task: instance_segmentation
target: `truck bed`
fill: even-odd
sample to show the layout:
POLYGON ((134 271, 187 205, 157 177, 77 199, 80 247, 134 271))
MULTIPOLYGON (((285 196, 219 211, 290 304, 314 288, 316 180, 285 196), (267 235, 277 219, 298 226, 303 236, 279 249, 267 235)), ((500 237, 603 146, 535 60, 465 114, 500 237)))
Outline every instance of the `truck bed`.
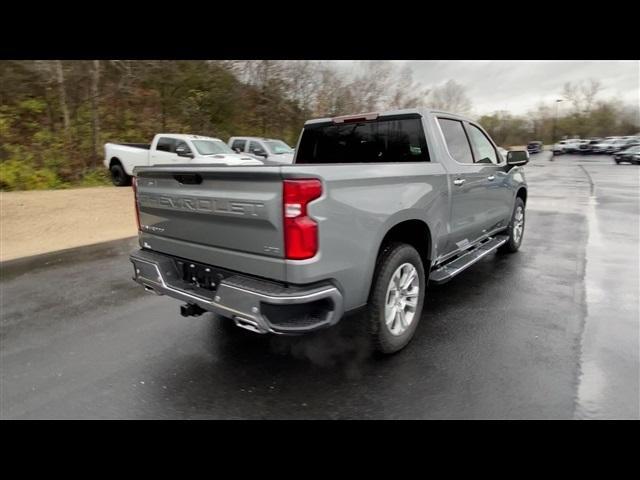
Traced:
POLYGON ((126 146, 134 148, 138 148, 148 150, 150 150, 151 144, 137 143, 120 143, 112 142, 112 144, 117 145, 126 146))

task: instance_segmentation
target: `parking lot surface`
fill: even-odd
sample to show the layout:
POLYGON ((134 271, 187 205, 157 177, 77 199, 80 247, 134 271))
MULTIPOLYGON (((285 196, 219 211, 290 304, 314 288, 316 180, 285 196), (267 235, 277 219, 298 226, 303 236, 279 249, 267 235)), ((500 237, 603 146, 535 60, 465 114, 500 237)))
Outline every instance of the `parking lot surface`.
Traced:
POLYGON ((227 327, 221 319, 209 314, 194 318, 180 318, 177 301, 148 294, 131 281, 132 270, 127 256, 136 241, 122 241, 90 250, 69 253, 5 269, 1 283, 0 416, 4 419, 41 418, 222 419, 549 419, 640 418, 639 381, 639 253, 640 167, 633 165, 615 165, 610 157, 565 155, 552 158, 545 152, 534 156, 525 168, 529 186, 526 227, 522 249, 514 255, 490 255, 446 285, 429 288, 424 314, 413 341, 404 351, 387 358, 371 357, 346 318, 338 327, 305 337, 266 337, 227 327))

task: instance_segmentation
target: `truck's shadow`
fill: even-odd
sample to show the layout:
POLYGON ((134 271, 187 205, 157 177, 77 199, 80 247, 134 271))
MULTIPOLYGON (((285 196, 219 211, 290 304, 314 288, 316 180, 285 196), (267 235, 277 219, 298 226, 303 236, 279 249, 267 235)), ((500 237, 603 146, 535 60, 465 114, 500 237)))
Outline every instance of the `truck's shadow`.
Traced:
MULTIPOLYGON (((285 357, 287 362, 299 360, 321 368, 333 368, 356 363, 379 362, 394 358, 374 354, 366 337, 362 323, 361 313, 347 316, 337 326, 310 334, 299 336, 258 335, 233 326, 231 322, 214 315, 210 315, 209 335, 212 349, 223 359, 233 362, 239 359, 246 368, 248 358, 259 359, 285 357)), ((517 257, 497 254, 481 262, 448 283, 440 286, 430 285, 420 324, 413 340, 405 350, 419 349, 427 340, 434 321, 441 322, 446 321, 451 308, 484 295, 495 287, 499 288, 517 269, 517 257), (470 288, 469 279, 476 283, 482 279, 482 288, 470 288)))
MULTIPOLYGON (((169 401, 171 410, 180 410, 187 405, 192 406, 179 415, 191 418, 337 418, 362 417, 360 413, 364 408, 374 417, 384 416, 384 409, 393 396, 406 395, 406 385, 416 381, 424 388, 436 392, 442 388, 442 383, 450 381, 446 372, 435 373, 437 360, 430 355, 432 351, 452 342, 466 328, 461 318, 453 312, 462 304, 472 307, 488 302, 486 293, 500 288, 519 269, 517 255, 506 259, 497 254, 481 262, 447 285, 430 289, 424 314, 413 341, 400 353, 386 357, 373 355, 359 325, 350 316, 335 327, 310 335, 294 337, 257 335, 223 323, 223 319, 211 315, 203 318, 202 353, 169 360, 180 363, 180 375, 167 375, 157 381, 166 387, 157 395, 161 404, 169 401), (482 279, 482 291, 469 289, 469 280, 482 279)), ((175 371, 174 363, 169 367, 155 366, 154 372, 175 371)), ((422 392, 415 402, 427 402, 428 393, 422 392)))

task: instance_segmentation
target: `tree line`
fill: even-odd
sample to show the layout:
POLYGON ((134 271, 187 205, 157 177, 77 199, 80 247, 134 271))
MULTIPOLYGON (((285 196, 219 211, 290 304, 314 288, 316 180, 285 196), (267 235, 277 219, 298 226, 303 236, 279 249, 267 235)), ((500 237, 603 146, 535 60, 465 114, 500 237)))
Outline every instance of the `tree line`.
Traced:
POLYGON ((640 114, 638 106, 628 105, 617 99, 599 99, 602 89, 601 83, 592 79, 576 82, 567 82, 555 101, 548 103, 541 102, 525 115, 513 115, 506 111, 498 111, 488 115, 482 115, 477 119, 497 143, 504 146, 519 145, 535 140, 550 144, 565 138, 593 138, 620 135, 633 135, 640 134, 640 114))
MULTIPOLYGON (((333 62, 260 60, 254 61, 176 61, 120 60, 66 61, 49 60, 45 61, 0 61, 0 189, 7 190, 105 184, 108 180, 102 164, 104 142, 147 142, 158 132, 187 133, 218 137, 226 141, 231 135, 254 135, 280 138, 294 146, 305 119, 387 109, 427 106, 464 114, 473 114, 473 106, 464 87, 453 80, 428 88, 416 81, 410 66, 398 67, 393 63, 381 61, 362 62, 350 70, 333 62)), ((555 122, 557 132, 576 134, 613 134, 637 130, 638 121, 628 114, 622 105, 597 100, 598 85, 590 98, 582 86, 568 85, 567 102, 576 102, 576 112, 562 117, 556 123, 551 107, 543 105, 526 117, 518 117, 502 111, 479 119, 500 145, 519 144, 532 139, 551 139, 551 119, 555 122)))

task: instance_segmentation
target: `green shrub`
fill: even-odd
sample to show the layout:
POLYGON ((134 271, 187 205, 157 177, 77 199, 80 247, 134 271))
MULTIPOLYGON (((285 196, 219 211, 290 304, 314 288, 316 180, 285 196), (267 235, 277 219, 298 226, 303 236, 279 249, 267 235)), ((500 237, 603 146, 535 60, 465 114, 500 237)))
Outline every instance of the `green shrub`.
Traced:
POLYGON ((10 160, 0 163, 0 189, 9 191, 18 190, 45 189, 64 188, 66 185, 59 178, 55 172, 47 168, 36 168, 26 163, 15 160, 10 160))
POLYGON ((84 187, 97 186, 110 185, 111 183, 110 178, 108 172, 105 168, 98 168, 87 171, 79 182, 79 186, 86 186, 84 187))

